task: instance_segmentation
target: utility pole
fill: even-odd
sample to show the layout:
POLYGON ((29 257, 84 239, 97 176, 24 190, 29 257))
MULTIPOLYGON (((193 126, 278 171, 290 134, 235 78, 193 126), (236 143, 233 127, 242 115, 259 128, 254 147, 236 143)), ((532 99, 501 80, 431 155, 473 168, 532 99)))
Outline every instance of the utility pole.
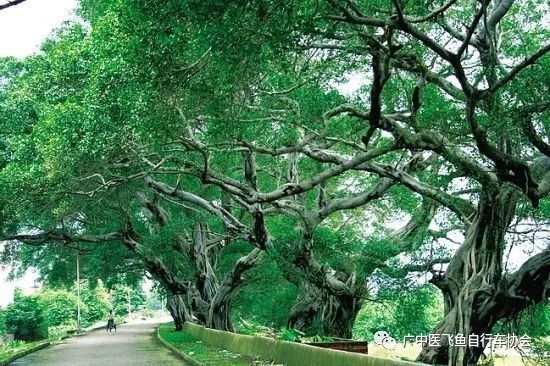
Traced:
POLYGON ((128 309, 127 307, 128 313, 128 319, 130 319, 131 311, 131 289, 128 285, 127 290, 127 303, 128 309))
POLYGON ((77 327, 80 333, 82 329, 81 324, 81 312, 80 303, 81 299, 80 292, 80 275, 79 256, 79 252, 77 249, 76 258, 76 262, 77 282, 77 327))

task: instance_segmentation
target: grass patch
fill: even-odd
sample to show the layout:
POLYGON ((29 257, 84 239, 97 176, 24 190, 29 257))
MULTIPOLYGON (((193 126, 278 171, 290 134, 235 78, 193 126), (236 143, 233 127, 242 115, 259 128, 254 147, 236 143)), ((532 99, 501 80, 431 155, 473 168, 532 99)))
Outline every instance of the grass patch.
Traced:
MULTIPOLYGON (((212 365, 237 366, 261 365, 263 364, 248 356, 238 354, 225 350, 211 346, 196 338, 185 331, 175 331, 173 324, 168 323, 160 325, 159 333, 161 338, 175 347, 186 355, 195 360, 208 366, 212 365)), ((262 363, 266 365, 270 363, 262 363)))
POLYGON ((51 344, 59 341, 63 339, 71 333, 75 333, 77 329, 62 327, 57 327, 49 338, 36 341, 29 342, 20 340, 14 340, 7 343, 0 344, 0 363, 5 362, 15 355, 22 353, 35 347, 47 343, 51 344))
POLYGON ((4 362, 14 355, 23 352, 32 348, 46 341, 27 342, 16 340, 4 344, 0 344, 0 362, 4 362))

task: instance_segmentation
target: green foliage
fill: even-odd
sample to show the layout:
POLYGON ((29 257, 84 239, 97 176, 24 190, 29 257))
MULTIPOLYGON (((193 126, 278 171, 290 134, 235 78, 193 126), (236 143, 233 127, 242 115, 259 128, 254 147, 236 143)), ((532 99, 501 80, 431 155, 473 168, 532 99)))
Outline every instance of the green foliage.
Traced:
POLYGON ((59 290, 47 289, 38 293, 38 299, 41 310, 43 320, 42 321, 42 325, 46 327, 52 327, 64 325, 76 325, 77 299, 76 295, 64 290, 59 290))
POLYGON ((162 339, 178 349, 191 358, 203 364, 208 364, 215 363, 220 365, 243 366, 249 366, 253 360, 248 357, 230 352, 226 350, 209 345, 185 331, 175 331, 172 324, 162 324, 159 330, 159 334, 162 339))
POLYGON ((150 292, 147 295, 146 304, 146 308, 150 310, 151 312, 158 311, 162 309, 164 309, 164 305, 166 301, 165 297, 159 296, 159 294, 150 292))
POLYGON ((0 344, 0 362, 5 362, 10 359, 13 355, 19 354, 35 347, 44 341, 27 342, 20 340, 14 340, 9 342, 0 344))
POLYGON ((546 333, 546 338, 537 338, 533 340, 533 350, 532 348, 533 355, 532 360, 538 364, 545 365, 550 354, 550 339, 548 336, 549 333, 546 333))
MULTIPOLYGON (((82 289, 83 324, 102 320, 111 307, 119 317, 144 307, 146 300, 138 287, 147 267, 142 261, 153 256, 177 277, 189 282, 199 275, 186 249, 177 243, 199 221, 207 221, 211 231, 225 231, 218 218, 212 218, 168 197, 156 194, 171 220, 160 226, 136 201, 136 191, 151 194, 142 178, 148 175, 217 204, 226 196, 206 170, 222 173, 243 192, 242 153, 247 145, 276 149, 298 146, 304 135, 325 136, 308 148, 331 149, 337 156, 354 157, 373 147, 399 146, 370 162, 396 168, 413 155, 433 150, 436 162, 409 175, 450 201, 464 195, 448 189, 456 178, 464 179, 473 199, 480 183, 474 168, 478 162, 484 173, 492 173, 491 163, 477 151, 464 115, 464 101, 445 93, 437 76, 449 84, 449 71, 426 47, 430 43, 412 41, 398 32, 383 31, 385 37, 393 34, 397 43, 385 46, 382 34, 366 26, 330 20, 343 9, 334 9, 332 2, 304 1, 239 1, 81 0, 81 20, 66 24, 41 46, 43 51, 24 60, 0 59, 0 233, 33 231, 37 228, 62 229, 74 234, 100 234, 134 227, 140 246, 132 250, 123 243, 83 243, 58 240, 39 246, 11 245, 2 256, 2 263, 13 263, 20 272, 34 266, 49 289, 35 296, 21 297, 4 312, 7 328, 27 340, 41 336, 39 329, 74 325, 76 301, 72 287, 76 274, 74 245, 82 249, 80 268, 91 284, 100 277, 112 291, 113 305, 103 284, 82 289), (356 107, 362 112, 369 110, 370 74, 351 97, 340 89, 345 80, 368 73, 374 48, 398 56, 381 97, 383 113, 394 113, 398 127, 411 133, 418 144, 390 135, 394 131, 376 131, 367 148, 362 140, 370 122, 344 113, 327 119, 326 113, 337 106, 356 107), (416 84, 423 102, 416 114, 407 112, 416 84), (418 59, 420 74, 398 69, 418 59), (423 140, 432 135, 447 145, 435 147, 423 140), (371 35, 376 33, 376 46, 369 44, 371 35)), ((421 200, 409 185, 396 185, 371 205, 333 214, 315 230, 310 248, 320 265, 319 276, 335 272, 356 284, 371 278, 377 268, 392 267, 400 253, 412 259, 423 259, 422 245, 432 239, 425 229, 397 244, 387 223, 413 215, 421 200)), ((299 260, 301 212, 274 213, 283 203, 262 203, 260 208, 274 212, 266 220, 273 243, 263 262, 243 275, 243 289, 232 299, 233 315, 280 330, 297 295, 296 283, 310 280, 294 265, 299 260)), ((528 142, 516 117, 523 105, 536 105, 548 95, 549 63, 547 56, 523 71, 500 91, 498 107, 479 106, 479 122, 491 144, 517 152, 528 163, 541 155, 528 142)), ((377 298, 385 304, 366 303, 357 318, 355 336, 364 338, 381 329, 397 337, 428 332, 442 312, 440 301, 432 287, 409 288, 378 283, 377 298)), ((500 25, 499 56, 512 64, 537 50, 548 38, 548 29, 530 26, 545 19, 537 10, 542 2, 530 0, 518 3, 500 25)), ((379 176, 366 171, 346 171, 299 195, 285 197, 286 203, 303 205, 304 210, 318 210, 317 191, 320 187, 329 201, 364 193, 379 182, 379 176)), ((258 192, 267 193, 288 183, 290 154, 257 154, 258 192)), ((212 270, 221 279, 251 247, 244 235, 229 230, 229 238, 212 270)), ((301 183, 334 164, 319 162, 301 153, 296 163, 301 183)), ((470 23, 473 7, 460 1, 444 17, 450 28, 470 23)), ((388 1, 357 1, 357 14, 387 18, 388 1)), ((468 65, 466 78, 483 88, 484 70, 475 64, 470 47, 462 58, 468 65)), ((407 16, 424 16, 434 9, 430 1, 412 0, 401 3, 407 16)), ((527 205, 524 210, 541 221, 550 218, 550 199, 545 198, 536 213, 527 205)), ((450 38, 436 22, 418 23, 419 31, 450 38)), ((251 220, 236 200, 228 200, 231 213, 251 227, 251 220)), ((533 115, 538 131, 548 131, 550 120, 547 110, 533 115)), ((547 326, 532 327, 523 316, 517 329, 534 329, 538 337, 548 333, 547 326)), ((531 317, 541 324, 549 324, 547 309, 531 317)), ((400 268, 385 268, 385 272, 402 278, 400 268)), ((457 219, 448 219, 441 232, 457 223, 457 219)), ((502 76, 509 65, 497 66, 497 76, 502 76)))
POLYGON ((6 313, 4 308, 3 310, 0 306, 0 339, 5 336, 6 332, 6 326, 5 319, 6 313))
POLYGON ((405 335, 425 335, 430 333, 443 313, 442 300, 437 290, 430 285, 426 285, 419 287, 410 289, 384 290, 385 294, 378 295, 385 298, 385 302, 366 302, 360 312, 354 325, 354 338, 372 340, 375 332, 380 331, 385 331, 398 340, 402 340, 405 335))
POLYGON ((515 334, 519 336, 526 334, 537 339, 537 341, 541 347, 548 346, 548 339, 544 339, 550 336, 550 303, 547 301, 542 303, 530 306, 520 313, 513 317, 501 321, 496 324, 493 332, 496 334, 515 334))
POLYGON ((38 296, 25 296, 17 288, 14 295, 14 302, 8 306, 5 312, 5 319, 7 332, 14 334, 14 337, 19 340, 31 341, 47 337, 47 330, 42 325, 44 320, 42 313, 42 308, 38 296))
POLYGON ((290 341, 292 342, 297 341, 300 339, 300 335, 293 329, 284 328, 281 332, 279 336, 280 339, 284 341, 290 341))
MULTIPOLYGON (((76 329, 77 323, 77 300, 76 291, 73 287, 68 290, 61 288, 45 288, 35 294, 27 296, 23 295, 20 290, 16 289, 13 303, 0 312, 1 316, 5 318, 6 329, 8 333, 14 333, 17 339, 26 340, 34 340, 49 337, 56 337, 64 335, 67 331, 76 329)), ((81 287, 81 317, 83 326, 88 326, 105 319, 111 305, 108 292, 100 281, 94 288, 85 283, 81 287)))
POLYGON ((81 297, 83 305, 82 314, 81 312, 83 326, 89 326, 106 319, 108 313, 111 308, 111 303, 109 294, 102 281, 98 281, 94 287, 90 285, 81 287, 81 297))
POLYGON ((146 305, 146 297, 143 291, 140 287, 133 287, 122 285, 117 285, 111 290, 112 302, 112 307, 114 311, 115 316, 124 317, 135 311, 144 309, 146 305))
POLYGON ((331 337, 315 335, 306 339, 307 342, 310 343, 327 343, 334 342, 334 339, 331 337))
POLYGON ((288 309, 291 307, 297 296, 297 290, 294 286, 290 286, 278 267, 273 261, 265 260, 258 266, 247 273, 247 284, 237 295, 233 303, 233 314, 236 322, 241 317, 249 321, 274 328, 278 328, 286 325, 288 313, 288 309))

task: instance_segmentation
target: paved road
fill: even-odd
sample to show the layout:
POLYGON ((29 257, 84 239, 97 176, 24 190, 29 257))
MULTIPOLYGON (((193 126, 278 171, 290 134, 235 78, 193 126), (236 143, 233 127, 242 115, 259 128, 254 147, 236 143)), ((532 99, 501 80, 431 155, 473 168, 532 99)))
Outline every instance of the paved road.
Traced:
POLYGON ((31 365, 36 366, 40 365, 55 366, 77 366, 142 365, 186 365, 183 361, 175 357, 171 351, 165 347, 156 339, 155 330, 158 324, 152 323, 139 323, 135 324, 120 324, 117 332, 108 333, 104 330, 98 330, 85 335, 67 339, 58 344, 49 347, 26 356, 15 361, 9 365, 16 366, 31 365))

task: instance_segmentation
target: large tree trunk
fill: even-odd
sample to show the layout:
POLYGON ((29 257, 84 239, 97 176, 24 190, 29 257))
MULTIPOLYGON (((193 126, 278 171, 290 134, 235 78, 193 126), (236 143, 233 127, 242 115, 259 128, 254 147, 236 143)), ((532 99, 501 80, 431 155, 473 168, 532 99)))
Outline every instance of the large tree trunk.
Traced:
POLYGON ((234 332, 231 316, 231 301, 243 285, 245 280, 244 273, 248 270, 256 266, 263 258, 263 250, 256 248, 246 255, 239 258, 232 270, 226 273, 219 285, 216 294, 210 303, 209 314, 207 322, 207 326, 216 329, 234 332))
POLYGON ((181 331, 183 328, 183 324, 188 321, 191 321, 191 316, 185 303, 181 295, 168 293, 167 300, 167 307, 173 319, 175 327, 177 331, 181 331))
POLYGON ((320 289, 316 286, 306 282, 302 286, 297 301, 290 310, 288 322, 289 327, 305 332, 312 332, 324 335, 348 339, 352 337, 352 329, 357 315, 361 307, 362 302, 361 298, 353 295, 342 295, 338 296, 330 294, 325 290, 320 289))
MULTIPOLYGON (((228 331, 234 331, 231 319, 231 300, 243 285, 244 273, 258 264, 269 241, 269 237, 260 207, 253 213, 254 225, 253 233, 247 236, 249 241, 257 247, 247 254, 238 259, 235 265, 221 280, 217 277, 216 272, 220 252, 222 248, 229 243, 230 237, 223 235, 212 235, 208 225, 201 222, 196 223, 190 241, 183 236, 179 237, 173 243, 174 248, 180 251, 193 262, 195 271, 195 280, 191 283, 182 284, 164 264, 149 254, 141 258, 148 264, 149 270, 153 273, 170 289, 174 289, 173 293, 181 293, 186 294, 190 311, 198 322, 212 328, 228 331)), ((141 205, 155 216, 159 225, 164 226, 170 217, 157 202, 150 200, 143 194, 139 194, 138 199, 141 205)), ((182 297, 171 299, 169 305, 177 327, 182 327, 181 309, 183 304, 182 297)), ((140 235, 133 230, 127 230, 125 237, 125 243, 129 249, 138 252, 140 235)), ((221 215, 222 220, 235 229, 234 225, 237 220, 231 216, 230 211, 220 211, 216 208, 208 207, 209 212, 215 211, 217 216, 221 215)), ((163 183, 156 182, 149 178, 145 180, 158 191, 165 194, 174 194, 178 189, 170 189, 163 183)), ((247 179, 254 181, 254 173, 249 171, 247 179)))
POLYGON ((343 296, 329 296, 328 300, 323 309, 323 329, 325 334, 347 339, 352 339, 352 331, 354 323, 362 304, 362 300, 359 298, 352 295, 345 295, 343 296))
POLYGON ((365 294, 365 279, 378 268, 382 267, 387 260, 407 251, 415 250, 423 243, 422 239, 437 210, 437 204, 429 199, 424 199, 420 209, 405 226, 394 232, 389 238, 392 243, 382 255, 379 249, 366 248, 362 255, 367 261, 366 272, 364 272, 361 279, 357 280, 355 272, 347 273, 340 271, 326 270, 315 258, 313 252, 313 232, 315 228, 315 222, 303 226, 302 233, 302 240, 292 266, 284 262, 278 264, 288 280, 296 284, 300 290, 298 298, 290 311, 288 325, 293 328, 303 331, 321 332, 326 335, 344 338, 351 338, 353 325, 363 302, 365 294), (291 273, 298 269, 305 275, 305 279, 298 282, 291 273))
POLYGON ((288 318, 288 327, 301 331, 307 332, 312 326, 314 323, 315 319, 321 311, 322 308, 325 301, 326 294, 317 287, 307 282, 303 282, 299 287, 298 298, 290 310, 288 318))
POLYGON ((227 302, 219 306, 215 306, 215 310, 211 314, 208 325, 211 328, 231 332, 235 331, 231 317, 231 303, 227 302))
POLYGON ((502 264, 505 245, 504 237, 512 219, 518 198, 517 189, 504 185, 495 192, 483 192, 476 215, 467 230, 465 240, 451 261, 445 275, 441 277, 434 277, 431 281, 443 291, 445 306, 445 317, 431 334, 463 335, 466 339, 466 346, 450 346, 448 337, 442 335, 440 347, 425 345, 417 360, 430 364, 469 365, 476 364, 483 351, 483 347, 469 347, 468 336, 488 333, 499 318, 487 313, 487 305, 496 303, 500 295, 503 283, 502 272, 502 264))

